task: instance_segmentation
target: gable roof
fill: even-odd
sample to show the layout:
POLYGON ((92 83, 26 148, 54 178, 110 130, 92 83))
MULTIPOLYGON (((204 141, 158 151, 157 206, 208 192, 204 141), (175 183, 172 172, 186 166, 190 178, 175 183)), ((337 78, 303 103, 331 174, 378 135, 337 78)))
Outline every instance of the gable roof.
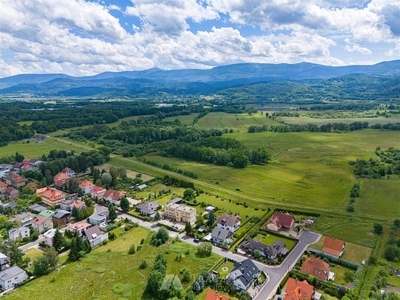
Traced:
POLYGON ((38 216, 36 217, 32 220, 32 224, 36 225, 40 225, 44 223, 44 222, 49 219, 42 216, 38 216))
POLYGON ((97 225, 90 228, 88 228, 84 230, 84 234, 85 234, 89 241, 91 241, 95 239, 103 234, 100 230, 98 226, 97 225))
POLYGON ((270 246, 266 249, 266 253, 268 257, 274 257, 279 253, 280 253, 285 246, 285 244, 279 239, 278 239, 270 246))
POLYGON ((215 227, 212 232, 211 234, 212 238, 220 239, 221 240, 225 240, 230 237, 232 236, 232 232, 231 232, 228 230, 217 227, 215 227))
POLYGON ((42 211, 46 210, 46 207, 43 206, 38 204, 34 204, 28 207, 28 209, 32 211, 38 212, 42 212, 42 211))
POLYGON ((0 189, 2 187, 6 187, 7 185, 7 184, 1 181, 0 182, 0 189))
POLYGON ((64 173, 60 172, 56 174, 53 178, 54 181, 57 181, 70 179, 71 178, 64 173))
POLYGON ((330 237, 326 236, 328 237, 325 237, 323 247, 322 252, 333 255, 334 256, 339 256, 345 244, 344 241, 334 238, 330 237))
POLYGON ((241 220, 240 216, 237 216, 224 213, 224 214, 217 218, 217 224, 221 224, 221 225, 233 227, 236 224, 241 221, 241 220))
POLYGON ((85 205, 87 204, 84 201, 80 200, 75 200, 77 201, 74 201, 70 204, 71 210, 73 207, 80 208, 85 205))
POLYGON ((87 180, 85 180, 79 184, 82 189, 83 187, 83 189, 95 186, 93 183, 87 180))
POLYGON ((262 243, 257 239, 253 239, 251 240, 244 241, 238 246, 242 249, 249 251, 259 250, 260 252, 265 253, 265 252, 268 247, 269 246, 262 243))
POLYGON ((140 204, 136 206, 136 210, 137 208, 140 212, 151 215, 152 214, 156 212, 161 206, 160 204, 155 201, 147 201, 145 202, 140 204))
POLYGON ((92 194, 101 192, 106 191, 106 189, 100 186, 95 186, 92 190, 91 192, 92 194))
POLYGON ((83 230, 91 226, 91 224, 90 224, 85 221, 81 221, 73 224, 69 224, 68 229, 72 230, 73 231, 83 230))
POLYGON ((58 211, 54 213, 52 217, 59 219, 60 219, 67 215, 70 215, 70 212, 63 210, 58 210, 58 211))
POLYGON ((328 280, 329 272, 330 267, 328 263, 324 262, 322 259, 318 258, 310 257, 311 258, 307 258, 303 265, 301 269, 301 272, 312 275, 321 279, 328 280))
POLYGON ((15 173, 9 173, 7 177, 9 179, 13 182, 18 183, 20 183, 25 182, 25 178, 15 173))
POLYGON ((227 297, 227 296, 219 294, 219 293, 213 290, 209 290, 206 296, 205 300, 229 300, 231 299, 227 297))
POLYGON ((75 173, 75 171, 68 167, 65 168, 60 172, 65 173, 71 173, 71 172, 75 173))
POLYGON ((113 200, 113 201, 117 201, 126 194, 124 193, 126 192, 121 192, 114 190, 110 189, 112 190, 107 190, 104 195, 104 198, 109 198, 113 200))
POLYGON ((299 281, 292 278, 289 278, 287 283, 286 290, 285 295, 286 293, 284 300, 311 300, 314 289, 315 288, 306 281, 307 280, 299 281))
POLYGON ((275 212, 273 216, 272 223, 279 227, 290 227, 294 221, 294 217, 289 214, 290 213, 275 212))
POLYGON ((260 270, 258 268, 251 259, 247 259, 241 262, 236 262, 235 265, 234 269, 229 273, 229 279, 230 279, 237 283, 235 286, 240 286, 244 288, 242 289, 247 289, 247 288, 251 283, 254 279, 255 275, 259 273, 260 270))
POLYGON ((5 194, 8 196, 9 196, 13 193, 14 193, 18 192, 19 194, 19 191, 13 187, 9 187, 5 190, 5 194))

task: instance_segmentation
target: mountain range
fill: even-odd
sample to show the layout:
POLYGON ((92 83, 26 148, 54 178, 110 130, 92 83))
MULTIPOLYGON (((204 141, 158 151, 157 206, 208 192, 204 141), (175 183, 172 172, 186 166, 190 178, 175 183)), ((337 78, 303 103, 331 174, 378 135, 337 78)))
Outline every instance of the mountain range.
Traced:
POLYGON ((257 84, 270 84, 276 82, 293 82, 297 84, 311 86, 316 83, 327 82, 338 77, 342 81, 350 77, 352 82, 356 77, 358 83, 366 81, 369 85, 373 77, 375 82, 378 77, 377 90, 390 90, 390 93, 399 88, 400 60, 396 60, 370 65, 360 65, 336 67, 309 63, 289 64, 266 64, 248 63, 220 66, 205 70, 200 69, 164 70, 155 68, 141 71, 107 72, 92 76, 75 77, 64 74, 22 74, 0 79, 0 95, 5 96, 60 97, 125 97, 159 95, 161 94, 192 95, 217 93, 234 88, 257 84))

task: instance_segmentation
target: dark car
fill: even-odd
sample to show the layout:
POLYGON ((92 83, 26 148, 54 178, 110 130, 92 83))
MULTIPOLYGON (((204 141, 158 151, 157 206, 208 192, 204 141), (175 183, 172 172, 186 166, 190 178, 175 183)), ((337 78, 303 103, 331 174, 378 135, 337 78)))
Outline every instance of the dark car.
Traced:
POLYGON ((193 241, 196 243, 199 243, 200 241, 200 239, 196 237, 195 237, 193 241))

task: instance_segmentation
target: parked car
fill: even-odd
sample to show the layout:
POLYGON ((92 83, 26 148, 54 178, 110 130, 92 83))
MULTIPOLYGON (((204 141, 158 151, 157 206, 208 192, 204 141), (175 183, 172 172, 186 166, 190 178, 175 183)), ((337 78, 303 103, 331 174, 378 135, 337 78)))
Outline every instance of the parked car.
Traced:
POLYGON ((195 237, 193 241, 196 243, 199 243, 200 241, 200 239, 196 237, 195 237))

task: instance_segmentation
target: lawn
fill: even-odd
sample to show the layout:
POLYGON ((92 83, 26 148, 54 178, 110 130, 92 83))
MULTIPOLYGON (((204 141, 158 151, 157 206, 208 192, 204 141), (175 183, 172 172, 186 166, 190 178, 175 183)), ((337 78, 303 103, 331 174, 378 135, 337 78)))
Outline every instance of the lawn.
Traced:
MULTIPOLYGON (((368 260, 368 259, 372 252, 372 248, 367 247, 360 245, 359 245, 345 241, 345 250, 341 259, 359 264, 364 260, 368 260)), ((318 250, 322 250, 325 236, 324 238, 323 236, 319 241, 319 242, 310 246, 312 248, 318 250)))
POLYGON ((328 236, 334 237, 346 241, 351 241, 352 243, 370 248, 372 248, 375 242, 375 237, 372 232, 373 230, 373 222, 369 222, 363 221, 360 217, 356 216, 351 216, 348 218, 344 218, 336 216, 325 216, 321 216, 321 217, 316 223, 313 228, 313 230, 328 236))
MULTIPOLYGON (((79 262, 68 264, 59 270, 30 282, 20 288, 15 292, 8 295, 6 299, 109 299, 144 299, 148 300, 152 298, 143 295, 149 273, 152 269, 148 266, 144 271, 138 268, 141 261, 146 260, 151 267, 155 257, 158 253, 164 254, 168 262, 167 274, 179 274, 184 267, 193 274, 197 274, 203 270, 211 267, 217 259, 216 255, 200 259, 195 256, 195 248, 180 241, 161 246, 157 248, 149 245, 149 231, 143 228, 136 228, 107 245, 98 247, 79 262), (129 248, 132 244, 139 245, 142 238, 147 240, 142 249, 131 255, 127 254, 129 248), (174 259, 178 254, 182 254, 183 259, 178 262, 174 259)), ((192 283, 184 285, 185 289, 192 283)))
POLYGON ((338 264, 331 266, 330 271, 334 273, 335 273, 335 278, 334 282, 338 284, 340 284, 346 286, 348 282, 345 279, 345 272, 349 272, 353 273, 353 275, 355 274, 355 270, 350 269, 338 264))
POLYGON ((270 246, 271 245, 278 240, 280 240, 286 245, 285 247, 290 251, 295 246, 296 242, 290 239, 280 236, 269 233, 265 236, 260 234, 255 237, 262 243, 270 246))
POLYGON ((214 271, 217 271, 220 275, 220 277, 225 277, 232 271, 234 267, 234 263, 228 261, 226 262, 225 262, 221 265, 214 271))
MULTIPOLYGON (((103 164, 95 167, 100 170, 100 171, 104 169, 105 170, 108 172, 111 169, 109 168, 113 165, 107 164, 103 164)), ((127 177, 134 179, 139 172, 137 172, 127 169, 126 171, 127 177)), ((140 178, 145 182, 150 180, 154 178, 154 177, 151 176, 146 174, 142 174, 142 175, 140 178)))
POLYGON ((39 250, 35 248, 32 248, 27 250, 23 253, 25 254, 23 258, 28 257, 30 258, 32 262, 38 258, 39 257, 43 255, 43 251, 39 250))

